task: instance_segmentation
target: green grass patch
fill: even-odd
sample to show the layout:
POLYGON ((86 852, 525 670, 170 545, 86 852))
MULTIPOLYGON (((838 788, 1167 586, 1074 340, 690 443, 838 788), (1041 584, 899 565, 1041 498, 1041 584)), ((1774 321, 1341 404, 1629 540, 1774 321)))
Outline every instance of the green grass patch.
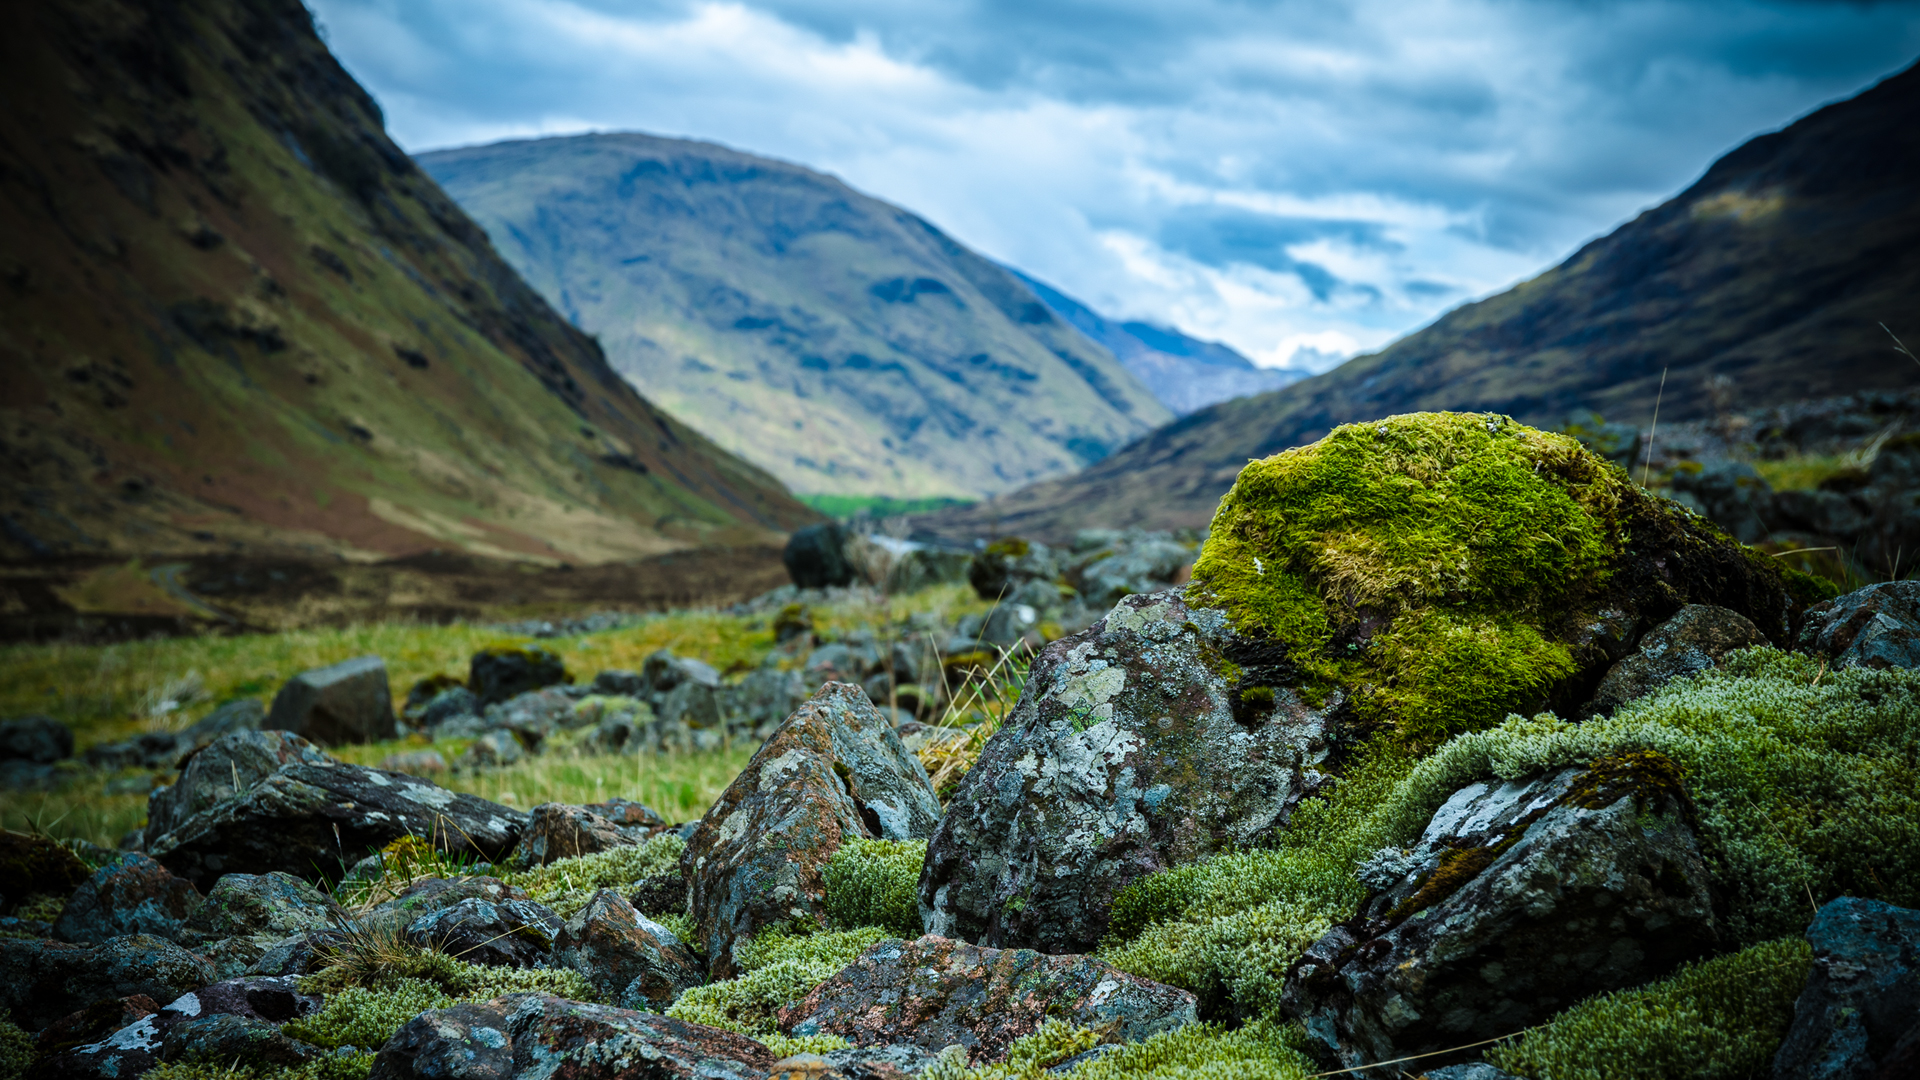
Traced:
POLYGON ((905 498, 832 494, 797 495, 796 498, 816 511, 837 519, 846 519, 864 511, 872 516, 880 517, 931 512, 947 508, 973 505, 974 500, 949 497, 905 498))

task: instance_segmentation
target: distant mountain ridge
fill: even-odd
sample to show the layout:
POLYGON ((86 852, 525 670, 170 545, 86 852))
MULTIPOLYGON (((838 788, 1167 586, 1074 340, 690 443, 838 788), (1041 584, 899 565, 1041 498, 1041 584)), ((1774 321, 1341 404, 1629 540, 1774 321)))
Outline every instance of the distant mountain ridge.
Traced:
POLYGON ((0 117, 0 481, 5 503, 0 551, 15 557, 100 554, 273 552, 360 560, 448 551, 559 564, 632 559, 708 544, 763 544, 818 516, 791 498, 772 477, 734 458, 646 401, 609 368, 595 343, 561 319, 493 252, 484 235, 386 136, 378 107, 330 55, 298 0, 99 0, 95 3, 10 5, 0 25, 0 80, 10 107, 0 117))
POLYGON ((1311 375, 1309 371, 1259 367, 1241 353, 1224 344, 1197 339, 1173 329, 1138 321, 1115 322, 1096 312, 1082 302, 1017 269, 1010 268, 1050 309, 1107 349, 1173 412, 1183 415, 1217 402, 1283 387, 1311 375))
POLYGON ((628 133, 504 142, 419 155, 419 162, 490 234, 503 256, 575 323, 597 336, 620 373, 678 417, 806 495, 978 498, 1089 465, 1173 416, 1115 357, 1054 314, 1022 281, 911 213, 855 191, 831 176, 707 143, 628 133))
POLYGON ((1647 425, 1664 375, 1661 420, 1691 420, 1712 414, 1710 380, 1727 375, 1736 409, 1750 410, 1868 390, 1910 387, 1920 380, 1920 368, 1893 351, 1883 321, 1910 344, 1920 341, 1920 125, 1920 67, 1910 67, 1852 98, 1818 110, 1779 131, 1756 137, 1714 162, 1698 182, 1538 276, 1494 297, 1462 306, 1388 348, 1276 391, 1217 404, 1180 419, 1072 477, 1036 484, 976 507, 926 515, 917 526, 934 535, 973 536, 1002 531, 1058 540, 1083 527, 1203 528, 1245 462, 1318 439, 1335 425, 1420 410, 1492 410, 1538 425, 1556 425, 1575 407, 1594 408, 1611 420, 1647 425))

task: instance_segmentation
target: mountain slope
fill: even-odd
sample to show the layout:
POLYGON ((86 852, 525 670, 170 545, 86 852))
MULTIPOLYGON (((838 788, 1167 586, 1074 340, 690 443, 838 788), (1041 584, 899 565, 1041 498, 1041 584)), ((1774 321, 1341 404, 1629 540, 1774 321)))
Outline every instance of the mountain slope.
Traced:
POLYGON ((968 250, 917 217, 809 170, 698 142, 622 134, 521 141, 424 154, 418 160, 489 232, 505 257, 575 323, 600 337, 616 367, 644 393, 718 442, 808 494, 977 497, 1080 468, 1172 417, 1108 352, 1059 319, 1009 272, 968 250))
POLYGON ((1180 332, 1140 321, 1114 322, 1054 288, 1017 270, 1012 271, 1055 313, 1108 350, 1174 413, 1183 415, 1214 403, 1286 386, 1308 376, 1309 372, 1291 369, 1261 368, 1228 345, 1196 339, 1180 332))
POLYGON ((377 106, 329 55, 298 0, 92 0, 84 4, 19 4, 0 16, 0 80, 8 106, 0 120, 0 454, 5 463, 2 551, 15 556, 113 552, 285 551, 372 557, 451 549, 500 558, 587 562, 637 557, 705 543, 759 542, 815 517, 766 474, 731 457, 641 398, 607 366, 595 343, 560 319, 491 249, 485 236, 385 135, 377 106))
POLYGON ((920 527, 939 535, 976 535, 996 530, 1058 538, 1086 526, 1203 527, 1244 462, 1316 439, 1337 424, 1420 410, 1489 410, 1537 424, 1558 424, 1573 407, 1590 407, 1615 420, 1646 425, 1665 369, 1661 421, 1697 419, 1713 411, 1707 383, 1720 374, 1732 379, 1732 407, 1745 410, 1853 392, 1916 385, 1920 368, 1893 351, 1882 321, 1911 344, 1920 344, 1920 127, 1920 66, 1729 152, 1686 191, 1578 251, 1564 263, 1502 294, 1460 308, 1384 350, 1278 391, 1222 403, 1183 418, 1075 476, 1034 486, 978 507, 932 515, 920 527))

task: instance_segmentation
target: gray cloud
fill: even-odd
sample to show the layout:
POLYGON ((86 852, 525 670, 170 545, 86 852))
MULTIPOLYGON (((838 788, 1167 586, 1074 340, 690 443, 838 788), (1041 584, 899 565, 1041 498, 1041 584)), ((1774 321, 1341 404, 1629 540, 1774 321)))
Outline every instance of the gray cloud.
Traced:
POLYGON ((414 151, 517 135, 620 129, 693 136, 814 166, 915 210, 991 256, 1031 271, 1119 317, 1173 323, 1274 363, 1302 349, 1319 359, 1382 343, 1458 302, 1525 277, 1683 186, 1737 142, 1860 89, 1920 54, 1920 5, 1782 0, 1123 0, 1107 3, 974 0, 310 0, 338 55, 383 103, 397 139, 414 151))

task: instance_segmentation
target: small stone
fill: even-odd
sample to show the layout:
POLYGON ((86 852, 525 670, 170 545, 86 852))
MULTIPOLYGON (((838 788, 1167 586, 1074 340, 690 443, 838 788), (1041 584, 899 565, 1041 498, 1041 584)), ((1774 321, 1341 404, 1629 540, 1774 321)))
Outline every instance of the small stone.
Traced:
POLYGON ((406 1023, 378 1053, 368 1080, 510 1080, 515 1075, 513 1043, 506 1033, 505 1011, 501 1002, 457 1004, 448 1008, 425 1012, 406 1023))
POLYGON ((1602 679, 1589 703, 1579 711, 1582 718, 1609 715, 1622 704, 1647 696, 1671 680, 1716 667, 1726 655, 1738 649, 1769 645, 1767 638, 1751 620, 1727 608, 1698 604, 1684 606, 1677 614, 1642 637, 1635 652, 1615 664, 1602 679))
POLYGON ((486 649, 475 653, 470 660, 468 687, 482 706, 506 701, 518 695, 569 681, 564 664, 558 656, 543 648, 531 647, 486 649))
POLYGON ((1776 1055, 1773 1076, 1779 1080, 1829 1080, 1913 1076, 1894 1070, 1894 1057, 1912 1051, 1899 1045, 1920 1020, 1920 910, 1900 908, 1874 900, 1844 897, 1822 906, 1806 932, 1815 954, 1810 978, 1795 1006, 1794 1020, 1776 1055))
POLYGON ((542 965, 547 959, 563 924, 553 910, 530 900, 508 900, 497 902, 473 897, 439 910, 421 915, 406 927, 405 937, 414 944, 439 951, 469 963, 523 968, 542 965))
POLYGON ((694 955, 671 931, 644 916, 615 891, 601 889, 587 905, 566 922, 554 946, 551 964, 576 970, 608 998, 626 1008, 665 1010, 684 990, 703 984, 702 969, 694 955))
POLYGON ((1920 581, 1906 580, 1874 584, 1808 609, 1798 641, 1800 650, 1827 657, 1835 668, 1856 667, 1920 669, 1920 581))
POLYGON ((301 1065, 325 1053, 319 1048, 283 1035, 278 1025, 251 1017, 223 1012, 184 1020, 168 1028, 162 1039, 160 1055, 161 1061, 202 1060, 219 1061, 225 1066, 282 1069, 301 1065))
POLYGON ((445 759, 437 750, 421 749, 390 754, 381 760, 378 766, 382 770, 418 776, 433 776, 447 773, 449 767, 445 759))
POLYGON ((845 1080, 844 1074, 832 1067, 825 1058, 811 1052, 787 1056, 770 1065, 768 1080, 845 1080))
POLYGON ((141 853, 126 853, 98 870, 73 892, 54 927, 54 936, 66 942, 97 943, 116 937, 140 932, 177 941, 187 920, 202 905, 202 897, 192 883, 174 876, 159 864, 141 853))
POLYGON ((502 767, 516 763, 526 756, 520 741, 511 731, 495 730, 483 733, 471 743, 455 762, 453 768, 460 772, 471 772, 502 767))
POLYGON ((584 807, 555 803, 547 803, 534 807, 510 860, 515 865, 525 867, 544 865, 555 860, 600 852, 619 847, 635 846, 644 839, 646 826, 642 826, 640 835, 636 836, 628 826, 623 826, 584 807))
POLYGON ((264 729, 289 731, 322 746, 362 743, 395 737, 396 724, 386 666, 378 656, 365 656, 294 675, 276 695, 264 729))
POLYGON ((1196 1020, 1196 998, 1189 992, 1127 974, 1087 955, 1050 956, 1030 950, 998 950, 929 935, 914 941, 886 940, 874 944, 852 963, 779 1014, 780 1029, 796 1035, 838 1034, 859 1045, 913 1043, 930 1052, 954 1043, 965 1047, 975 1065, 1003 1061, 1011 1043, 1054 1016, 1084 1027, 1116 1026, 1116 1038, 1134 1042, 1196 1020))

